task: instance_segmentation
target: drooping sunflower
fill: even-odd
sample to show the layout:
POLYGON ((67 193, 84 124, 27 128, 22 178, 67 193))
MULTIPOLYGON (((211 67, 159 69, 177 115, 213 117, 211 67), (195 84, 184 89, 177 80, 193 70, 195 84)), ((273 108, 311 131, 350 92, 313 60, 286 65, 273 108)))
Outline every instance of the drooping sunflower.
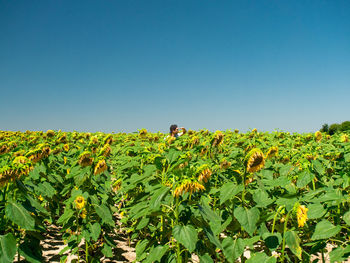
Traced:
POLYGON ((105 144, 101 150, 100 149, 99 155, 101 155, 105 157, 108 157, 111 153, 111 148, 109 144, 105 144))
POLYGON ((48 136, 46 137, 51 137, 55 136, 55 132, 52 130, 47 130, 46 135, 48 136))
POLYGON ((176 197, 178 197, 184 193, 189 193, 190 195, 194 192, 202 191, 205 190, 205 187, 201 184, 198 182, 188 179, 186 179, 174 190, 173 195, 176 197))
POLYGON ((298 227, 303 227, 305 223, 307 220, 307 214, 308 208, 307 208, 303 205, 299 205, 299 207, 297 209, 297 215, 298 227))
POLYGON ((260 149, 256 148, 252 149, 246 156, 246 166, 247 172, 252 173, 256 172, 260 170, 264 167, 265 163, 265 158, 263 153, 260 149))
POLYGON ((139 136, 143 137, 147 135, 147 129, 143 128, 139 130, 139 136))
POLYGON ((340 140, 342 142, 349 142, 349 138, 347 134, 342 134, 340 140))
POLYGON ((108 167, 107 166, 105 159, 100 159, 102 160, 99 160, 94 169, 94 175, 97 175, 107 170, 108 167))
POLYGON ((83 219, 85 219, 87 214, 87 212, 86 208, 83 208, 83 209, 80 214, 80 217, 83 219))
POLYGON ((91 153, 88 151, 86 151, 82 153, 79 157, 79 159, 78 163, 82 166, 84 167, 89 166, 93 163, 93 158, 91 157, 91 153))
POLYGON ((224 134, 220 131, 216 131, 213 135, 212 142, 211 142, 213 147, 218 146, 222 144, 224 139, 224 134))
POLYGON ((278 153, 278 148, 277 146, 273 146, 269 148, 267 153, 266 154, 266 159, 271 158, 277 155, 278 153))
POLYGON ((208 166, 209 165, 202 165, 198 170, 199 174, 198 179, 199 182, 203 182, 206 183, 208 181, 212 174, 212 172, 208 166))
POLYGON ((83 196, 80 196, 76 197, 76 198, 74 202, 75 202, 76 209, 80 210, 81 209, 85 207, 85 200, 83 196))
POLYGON ((63 147, 64 151, 68 152, 69 150, 69 144, 65 144, 63 147))

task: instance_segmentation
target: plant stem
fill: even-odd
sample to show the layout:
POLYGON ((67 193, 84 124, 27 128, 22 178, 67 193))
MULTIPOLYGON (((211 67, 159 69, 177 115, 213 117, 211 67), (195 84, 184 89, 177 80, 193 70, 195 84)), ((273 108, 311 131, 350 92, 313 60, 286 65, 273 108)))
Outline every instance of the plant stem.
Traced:
POLYGON ((85 249, 86 259, 86 263, 90 262, 88 260, 89 253, 88 250, 89 244, 88 246, 88 242, 89 241, 85 240, 85 245, 86 245, 85 249))
POLYGON ((281 258, 281 262, 284 262, 284 258, 285 242, 287 229, 287 225, 289 218, 290 214, 292 210, 290 210, 287 215, 284 223, 283 238, 282 245, 281 258))
POLYGON ((277 211, 274 217, 272 228, 271 233, 274 233, 275 223, 275 222, 280 211, 280 210, 284 208, 284 206, 280 206, 277 211))

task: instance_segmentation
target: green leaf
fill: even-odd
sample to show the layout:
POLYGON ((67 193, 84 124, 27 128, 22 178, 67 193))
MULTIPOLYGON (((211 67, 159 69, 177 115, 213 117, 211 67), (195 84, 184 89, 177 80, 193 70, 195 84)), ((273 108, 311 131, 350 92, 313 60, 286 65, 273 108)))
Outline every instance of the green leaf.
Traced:
POLYGON ((279 206, 286 206, 286 210, 288 211, 292 209, 294 206, 294 204, 299 200, 296 198, 290 197, 288 198, 279 198, 276 200, 276 204, 279 206))
POLYGON ((274 234, 270 233, 265 233, 263 236, 264 241, 267 247, 271 250, 276 250, 279 246, 281 244, 282 238, 281 234, 277 232, 277 233, 274 234))
POLYGON ((201 255, 199 256, 200 262, 201 263, 214 263, 214 262, 208 253, 207 253, 203 255, 201 255))
POLYGON ((196 247, 196 245, 198 238, 198 234, 195 228, 191 225, 184 226, 178 225, 176 225, 173 229, 173 234, 174 238, 188 249, 190 253, 192 253, 196 247))
POLYGON ((68 207, 66 207, 63 214, 60 217, 57 221, 57 224, 66 224, 70 218, 72 218, 74 215, 74 210, 73 210, 68 207))
POLYGON ((105 205, 103 204, 99 206, 95 206, 95 210, 98 215, 102 220, 103 223, 106 223, 110 225, 110 226, 114 226, 115 224, 113 220, 112 215, 109 208, 105 205))
POLYGON ((317 224, 315 230, 314 234, 312 235, 311 240, 326 239, 327 239, 339 233, 341 229, 341 226, 335 226, 330 222, 326 220, 323 220, 317 224))
POLYGON ((274 257, 270 257, 263 252, 260 253, 252 254, 250 258, 245 262, 248 263, 257 263, 255 262, 264 263, 276 263, 277 261, 278 260, 274 257))
POLYGON ((243 240, 239 238, 235 240, 234 241, 231 237, 227 237, 222 241, 223 252, 227 260, 231 263, 235 262, 236 259, 240 257, 243 253, 245 248, 245 245, 243 240))
POLYGON ((96 221, 93 225, 92 224, 90 228, 91 234, 91 236, 94 241, 97 241, 100 235, 101 231, 101 225, 97 222, 96 221))
POLYGON ((16 241, 12 233, 9 233, 5 235, 0 235, 0 262, 5 263, 12 263, 17 250, 16 243, 16 241))
POLYGON ((350 245, 346 246, 348 247, 342 248, 344 247, 339 247, 331 251, 329 255, 330 257, 330 262, 344 262, 349 258, 350 250, 350 245))
POLYGON ((295 231, 289 231, 287 232, 286 233, 286 244, 288 247, 293 253, 295 255, 301 260, 302 249, 300 245, 300 240, 295 231))
POLYGON ((254 201, 257 203, 257 207, 266 207, 273 202, 273 199, 269 198, 267 192, 262 189, 256 189, 258 190, 254 191, 253 196, 254 201))
POLYGON ((308 219, 317 219, 323 217, 323 216, 327 211, 328 210, 324 209, 323 205, 319 204, 311 204, 307 206, 308 210, 307 215, 308 219))
POLYGON ((142 229, 147 226, 150 220, 150 218, 148 217, 143 217, 138 224, 136 228, 136 230, 138 230, 142 229))
POLYGON ((350 211, 349 211, 345 213, 343 217, 343 221, 344 220, 346 224, 350 226, 350 211))
POLYGON ((14 223, 21 227, 22 228, 28 230, 34 230, 35 222, 34 218, 29 214, 29 213, 21 204, 13 202, 14 201, 9 201, 5 209, 6 216, 14 223))
POLYGON ((170 190, 171 189, 167 187, 163 187, 161 188, 155 192, 155 194, 151 197, 150 204, 150 209, 153 210, 159 210, 161 202, 166 195, 170 190))
POLYGON ((43 195, 41 196, 46 196, 50 198, 51 198, 56 194, 56 190, 52 187, 50 183, 46 182, 45 182, 38 184, 38 188, 39 192, 43 195))
POLYGON ((321 161, 315 160, 310 161, 312 162, 314 168, 318 174, 323 175, 325 174, 325 169, 324 165, 320 162, 321 161))
POLYGON ((256 223, 258 222, 260 213, 258 208, 256 207, 255 207, 251 209, 240 207, 239 207, 234 210, 234 215, 243 228, 247 231, 250 236, 253 236, 253 234, 256 229, 256 223))
POLYGON ((147 253, 144 253, 147 246, 149 242, 147 239, 143 239, 145 240, 140 240, 137 244, 135 248, 136 256, 136 260, 140 261, 145 258, 146 254, 147 253))
POLYGON ((304 171, 298 175, 297 187, 300 188, 302 188, 309 184, 313 179, 314 177, 314 175, 308 171, 304 171))
POLYGON ((105 243, 102 250, 100 251, 103 253, 105 257, 109 258, 113 257, 113 252, 111 247, 105 243))
POLYGON ((198 206, 200 213, 205 220, 207 220, 215 234, 219 234, 218 231, 220 231, 221 227, 221 217, 219 216, 213 211, 210 208, 207 204, 206 205, 203 198, 201 201, 201 205, 198 205, 198 206))
POLYGON ((215 234, 213 232, 211 228, 204 227, 203 229, 210 242, 215 245, 220 249, 223 250, 223 248, 219 240, 215 234))
POLYGON ((232 198, 244 189, 242 185, 236 185, 235 183, 231 182, 228 183, 225 183, 220 189, 220 204, 222 204, 231 198, 232 198))
POLYGON ((161 261, 160 260, 169 248, 169 246, 168 245, 162 246, 161 245, 156 247, 151 250, 149 255, 148 255, 146 260, 143 262, 148 263, 159 261, 161 261))

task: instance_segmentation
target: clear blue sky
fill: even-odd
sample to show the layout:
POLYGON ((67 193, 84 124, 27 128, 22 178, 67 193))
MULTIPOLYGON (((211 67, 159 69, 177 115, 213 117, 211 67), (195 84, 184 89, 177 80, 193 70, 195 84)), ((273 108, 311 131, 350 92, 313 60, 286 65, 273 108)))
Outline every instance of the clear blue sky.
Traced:
POLYGON ((239 129, 243 131, 253 128, 265 131, 281 130, 300 133, 317 131, 324 123, 338 123, 350 119, 350 1, 304 1, 259 1, 147 0, 110 1, 0 0, 0 130, 37 130, 58 129, 74 131, 132 132, 144 127, 153 132, 159 131, 166 132, 172 123, 196 130, 203 128, 213 130, 239 129))

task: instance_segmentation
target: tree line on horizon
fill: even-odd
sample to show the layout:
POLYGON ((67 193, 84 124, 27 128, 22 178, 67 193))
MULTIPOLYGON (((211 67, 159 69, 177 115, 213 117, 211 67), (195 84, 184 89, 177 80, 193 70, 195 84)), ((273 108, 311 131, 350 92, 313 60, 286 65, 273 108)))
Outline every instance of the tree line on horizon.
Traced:
POLYGON ((332 135, 338 132, 341 132, 350 131, 350 121, 345 121, 340 124, 336 123, 329 125, 327 123, 323 124, 321 129, 319 130, 322 132, 329 133, 327 134, 332 135))

